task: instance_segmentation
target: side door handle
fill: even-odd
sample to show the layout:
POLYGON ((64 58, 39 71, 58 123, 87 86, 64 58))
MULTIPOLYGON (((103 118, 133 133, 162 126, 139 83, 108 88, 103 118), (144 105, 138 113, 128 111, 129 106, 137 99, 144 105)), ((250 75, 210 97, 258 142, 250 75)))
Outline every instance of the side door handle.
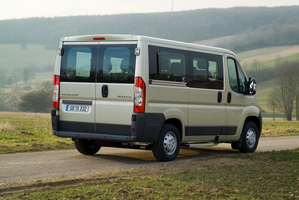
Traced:
POLYGON ((218 103, 221 103, 222 99, 222 92, 220 91, 218 91, 218 103))
POLYGON ((108 96, 108 85, 103 85, 102 88, 102 97, 107 98, 108 96))
POLYGON ((231 92, 228 92, 227 99, 227 103, 231 103, 231 97, 232 99, 231 95, 231 92))

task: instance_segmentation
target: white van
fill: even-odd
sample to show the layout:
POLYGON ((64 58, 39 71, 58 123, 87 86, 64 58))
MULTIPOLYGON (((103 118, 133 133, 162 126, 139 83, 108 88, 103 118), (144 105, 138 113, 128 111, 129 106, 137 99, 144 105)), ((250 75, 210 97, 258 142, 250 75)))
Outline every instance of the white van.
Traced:
POLYGON ((181 146, 188 146, 204 144, 215 145, 222 142, 231 143, 232 148, 245 153, 256 151, 262 127, 262 119, 255 95, 256 85, 255 80, 247 77, 244 71, 241 67, 235 54, 228 50, 224 49, 136 35, 118 35, 107 34, 103 35, 92 35, 65 37, 60 40, 56 60, 54 73, 52 123, 53 134, 60 137, 72 138, 78 151, 83 154, 88 155, 97 153, 102 146, 151 149, 156 159, 160 161, 170 161, 176 159, 181 146))

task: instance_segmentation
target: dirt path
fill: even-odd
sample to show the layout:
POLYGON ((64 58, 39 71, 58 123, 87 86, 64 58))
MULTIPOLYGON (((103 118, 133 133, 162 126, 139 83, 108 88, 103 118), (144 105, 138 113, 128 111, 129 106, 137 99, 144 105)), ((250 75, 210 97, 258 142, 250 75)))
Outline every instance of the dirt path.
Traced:
MULTIPOLYGON (((103 147, 95 156, 85 156, 79 153, 75 150, 67 150, 43 152, 8 154, 0 155, 0 183, 9 183, 22 181, 35 180, 46 178, 68 176, 72 176, 89 174, 102 172, 106 172, 118 170, 165 164, 156 161, 151 151, 103 147)), ((210 148, 193 148, 181 149, 178 157, 173 163, 185 162, 194 159, 199 159, 221 155, 235 154, 240 152, 231 149, 229 144, 221 144, 216 147, 210 148)), ((299 148, 299 136, 294 136, 291 137, 261 138, 257 151, 258 152, 277 150, 299 148)))

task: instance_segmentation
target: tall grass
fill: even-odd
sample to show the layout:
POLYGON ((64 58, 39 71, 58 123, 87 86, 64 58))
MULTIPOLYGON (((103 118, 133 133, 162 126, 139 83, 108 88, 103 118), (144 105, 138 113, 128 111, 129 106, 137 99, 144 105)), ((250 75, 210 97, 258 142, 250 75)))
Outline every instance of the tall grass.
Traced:
POLYGON ((15 127, 8 122, 0 122, 0 134, 2 132, 15 131, 15 127))

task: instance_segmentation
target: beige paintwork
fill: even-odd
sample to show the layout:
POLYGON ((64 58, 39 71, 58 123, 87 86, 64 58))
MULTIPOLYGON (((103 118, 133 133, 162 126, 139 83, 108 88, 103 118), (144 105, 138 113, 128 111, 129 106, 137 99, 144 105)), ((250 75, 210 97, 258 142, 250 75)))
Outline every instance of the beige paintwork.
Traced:
MULTIPOLYGON (((59 113, 61 122, 62 121, 68 121, 83 122, 87 122, 94 123, 95 107, 95 84, 93 83, 73 83, 61 82, 60 85, 60 109, 59 113), (92 105, 88 105, 90 106, 89 112, 87 113, 80 113, 66 112, 65 109, 67 104, 62 103, 63 100, 82 101, 92 101, 92 105)), ((77 105, 75 104, 68 104, 71 105, 77 105)))
MULTIPOLYGON (((136 62, 135 77, 140 77, 144 80, 146 87, 146 108, 145 112, 152 113, 163 113, 166 119, 170 119, 174 118, 180 120, 182 127, 189 126, 237 126, 237 134, 233 136, 220 136, 219 141, 229 142, 236 141, 239 139, 245 121, 248 116, 259 117, 259 110, 257 107, 256 97, 236 93, 230 88, 226 60, 227 56, 234 57, 237 61, 237 57, 230 51, 223 49, 166 40, 142 36, 112 35, 93 35, 91 36, 77 36, 64 38, 65 41, 80 42, 90 42, 95 37, 104 37, 111 40, 115 43, 125 41, 137 41, 137 46, 140 50, 140 55, 136 56, 136 62), (186 87, 186 83, 159 81, 153 80, 151 84, 149 82, 149 70, 148 45, 154 45, 164 47, 208 53, 210 53, 223 56, 224 90, 213 90, 193 88, 186 87), (222 99, 221 104, 217 102, 218 91, 222 91, 222 99), (231 103, 227 103, 227 96, 228 92, 232 92, 232 99, 231 103)), ((67 113, 63 111, 65 105, 60 102, 60 120, 84 122, 89 122, 119 124, 131 125, 131 117, 133 112, 134 92, 134 84, 109 84, 109 98, 102 98, 101 93, 102 83, 61 83, 61 94, 79 94, 75 97, 71 96, 65 96, 60 98, 67 100, 84 100, 93 101, 89 113, 67 113)), ((182 130, 182 142, 209 142, 214 141, 215 136, 185 136, 185 127, 182 130)), ((54 74, 59 76, 61 59, 57 55, 54 74)), ((61 48, 61 40, 59 47, 61 48)))

